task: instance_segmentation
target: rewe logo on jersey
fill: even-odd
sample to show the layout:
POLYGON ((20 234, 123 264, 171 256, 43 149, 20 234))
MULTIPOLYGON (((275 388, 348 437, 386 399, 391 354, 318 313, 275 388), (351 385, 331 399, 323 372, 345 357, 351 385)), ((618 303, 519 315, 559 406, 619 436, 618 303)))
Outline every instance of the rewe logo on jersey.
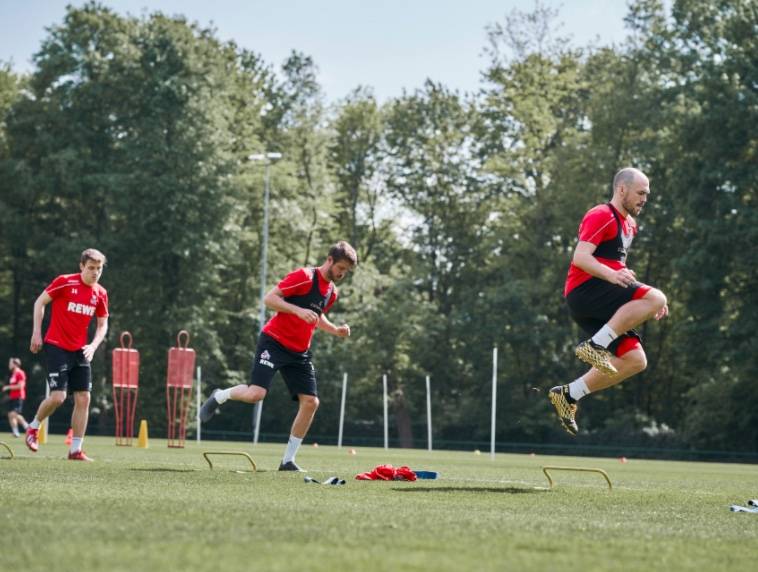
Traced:
POLYGON ((67 308, 68 311, 71 312, 88 316, 93 316, 95 312, 95 307, 84 304, 69 302, 67 308))

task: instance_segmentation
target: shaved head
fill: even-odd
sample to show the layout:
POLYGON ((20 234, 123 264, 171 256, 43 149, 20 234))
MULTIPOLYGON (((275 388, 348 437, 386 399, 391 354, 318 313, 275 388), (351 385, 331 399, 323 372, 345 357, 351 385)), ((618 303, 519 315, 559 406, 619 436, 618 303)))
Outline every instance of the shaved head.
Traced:
POLYGON ((627 167, 618 171, 614 177, 613 182, 613 191, 616 192, 617 188, 622 185, 627 188, 630 188, 635 181, 641 178, 646 180, 648 178, 639 170, 632 167, 627 167))
POLYGON ((614 177, 613 182, 613 197, 611 202, 618 210, 624 214, 629 213, 635 216, 639 215, 647 200, 650 190, 648 177, 641 171, 635 168, 627 167, 618 171, 614 177))

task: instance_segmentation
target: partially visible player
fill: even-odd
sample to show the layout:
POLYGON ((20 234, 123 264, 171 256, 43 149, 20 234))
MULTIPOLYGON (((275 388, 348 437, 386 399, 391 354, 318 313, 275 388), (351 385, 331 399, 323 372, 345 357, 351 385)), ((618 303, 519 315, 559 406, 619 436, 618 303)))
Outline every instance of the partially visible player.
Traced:
POLYGON ((8 418, 12 433, 14 437, 21 437, 18 428, 19 423, 25 431, 28 427, 28 424, 22 414, 23 405, 26 398, 26 374, 21 368, 21 360, 15 356, 9 359, 9 369, 11 373, 8 385, 4 386, 2 390, 9 393, 9 403, 8 418))
POLYGON ((80 274, 59 275, 40 295, 34 304, 33 327, 30 349, 34 354, 44 348, 48 374, 47 382, 52 393, 40 405, 34 418, 26 432, 26 445, 35 453, 39 448, 38 429, 42 421, 48 417, 65 401, 68 391, 73 392, 74 406, 72 417, 73 439, 68 456, 68 460, 92 461, 81 448, 88 420, 92 380, 90 362, 108 330, 108 299, 106 290, 98 283, 106 261, 104 254, 95 249, 88 249, 82 252, 80 259, 80 274), (46 305, 52 302, 51 317, 49 326, 43 341, 41 330, 46 305), (92 341, 87 343, 88 327, 93 317, 97 318, 97 327, 92 341))
POLYGON ((668 315, 667 298, 661 291, 637 281, 635 273, 626 266, 626 258, 637 229, 635 218, 639 214, 647 201, 650 190, 648 178, 639 169, 623 168, 615 176, 613 182, 613 195, 610 202, 596 206, 586 213, 579 227, 579 241, 575 249, 566 280, 564 294, 572 318, 591 338, 580 343, 576 349, 576 356, 593 367, 584 375, 569 384, 553 387, 548 394, 565 430, 574 436, 578 431, 576 420, 577 402, 586 395, 612 386, 644 370, 647 364, 646 356, 641 344, 641 336, 633 329, 651 318, 658 320, 668 315))
POLYGON ((298 269, 290 273, 263 298, 266 306, 277 311, 260 333, 254 358, 251 379, 248 385, 241 384, 224 390, 215 390, 201 408, 199 418, 205 423, 214 415, 218 407, 230 399, 253 404, 265 398, 276 372, 280 371, 293 399, 299 402, 298 412, 292 425, 290 437, 279 470, 284 471, 303 471, 295 462, 295 456, 310 426, 319 403, 316 374, 309 349, 315 328, 339 337, 350 336, 349 325, 336 326, 327 319, 326 314, 336 301, 338 294, 335 284, 343 279, 357 264, 357 253, 347 242, 341 241, 330 248, 325 262, 319 267, 298 269))

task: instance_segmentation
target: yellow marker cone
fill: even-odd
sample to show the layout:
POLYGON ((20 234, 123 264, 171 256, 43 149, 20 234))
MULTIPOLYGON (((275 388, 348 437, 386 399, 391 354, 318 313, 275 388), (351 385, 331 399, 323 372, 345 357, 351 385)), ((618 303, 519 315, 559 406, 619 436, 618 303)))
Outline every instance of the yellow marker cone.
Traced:
POLYGON ((65 440, 65 444, 70 446, 72 444, 73 438, 73 429, 69 427, 65 440))
POLYGON ((38 432, 38 442, 41 444, 47 444, 47 424, 48 422, 46 418, 40 425, 38 432))
POLYGON ((146 420, 141 420, 140 425, 138 437, 138 443, 137 448, 148 448, 149 444, 148 443, 148 426, 146 420))

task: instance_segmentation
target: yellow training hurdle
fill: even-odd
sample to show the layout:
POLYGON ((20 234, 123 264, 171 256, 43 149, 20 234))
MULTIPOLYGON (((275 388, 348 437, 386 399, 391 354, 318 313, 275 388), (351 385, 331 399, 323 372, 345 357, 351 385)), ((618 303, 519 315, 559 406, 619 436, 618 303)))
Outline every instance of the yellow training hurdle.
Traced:
POLYGON ((604 470, 597 468, 583 468, 577 467, 555 466, 543 466, 542 470, 548 480, 549 486, 550 489, 554 488, 554 482, 549 473, 549 471, 565 471, 586 472, 597 473, 603 476, 608 485, 610 491, 612 488, 612 484, 608 475, 604 470))
POLYGON ((256 472, 257 468, 255 463, 249 454, 244 452, 215 451, 206 451, 208 452, 203 452, 203 456, 208 463, 211 470, 213 470, 213 464, 210 458, 211 455, 219 455, 236 456, 240 456, 246 458, 249 462, 252 468, 252 472, 256 472))
MULTIPOLYGON (((15 457, 14 453, 10 447, 4 442, 0 442, 0 446, 4 447, 8 452, 10 456, 6 458, 8 459, 12 459, 15 457)), ((3 457, 1 458, 5 458, 7 457, 3 457)))

